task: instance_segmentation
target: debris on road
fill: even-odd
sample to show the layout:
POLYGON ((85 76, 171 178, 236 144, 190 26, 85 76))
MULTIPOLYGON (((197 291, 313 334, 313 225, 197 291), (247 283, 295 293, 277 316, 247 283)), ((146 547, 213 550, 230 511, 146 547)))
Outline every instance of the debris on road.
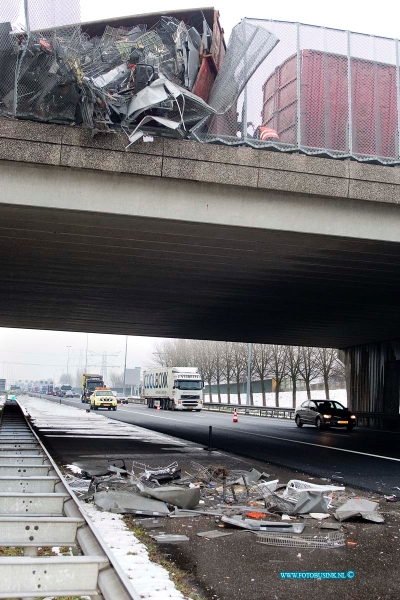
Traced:
POLYGON ((254 521, 250 519, 244 519, 239 515, 235 515, 231 517, 227 516, 222 516, 221 521, 234 526, 253 531, 263 531, 265 530, 279 532, 286 532, 299 534, 303 532, 305 525, 300 523, 285 523, 274 521, 254 521))
POLYGON ((181 509, 192 509, 199 505, 200 498, 200 488, 195 487, 191 488, 175 485, 167 485, 156 488, 147 488, 145 485, 140 486, 140 491, 147 496, 175 506, 181 509))
POLYGON ((385 498, 387 502, 397 502, 398 500, 397 496, 395 495, 385 495, 384 498, 385 498))
POLYGON ((215 530, 210 530, 212 531, 199 532, 198 531, 197 536, 211 539, 228 536, 233 535, 233 532, 227 532, 215 530))
POLYGON ((334 522, 330 521, 324 521, 320 523, 319 528, 322 529, 336 530, 340 530, 341 527, 341 523, 334 522))
POLYGON ((379 514, 379 504, 362 498, 348 499, 344 504, 337 509, 334 515, 337 520, 341 521, 356 517, 360 517, 366 520, 375 522, 376 523, 384 523, 384 517, 379 514))
POLYGON ((169 515, 169 511, 165 503, 138 494, 134 492, 124 492, 112 490, 94 493, 94 504, 99 508, 106 511, 123 514, 141 514, 163 516, 169 515))
POLYGON ((132 464, 132 472, 136 469, 142 472, 138 476, 141 481, 150 482, 166 483, 181 478, 181 471, 176 461, 165 467, 160 467, 152 468, 143 463, 138 462, 134 461, 132 464))
POLYGON ((312 548, 336 548, 345 545, 344 533, 338 533, 319 535, 294 536, 286 535, 281 535, 269 533, 261 533, 257 535, 257 542, 261 544, 289 547, 312 548))
POLYGON ((179 534, 153 533, 152 538, 159 543, 185 542, 189 540, 188 535, 181 535, 182 527, 187 534, 195 519, 211 518, 215 524, 215 529, 196 532, 197 536, 204 539, 216 539, 247 532, 254 535, 254 541, 261 544, 297 548, 334 548, 357 545, 346 541, 341 522, 356 516, 381 524, 384 520, 378 511, 379 504, 356 496, 349 498, 344 487, 330 484, 320 485, 304 480, 292 479, 285 485, 279 483, 279 479, 271 480, 269 474, 256 470, 229 470, 223 465, 204 465, 194 462, 190 462, 190 470, 183 473, 177 462, 155 468, 135 461, 130 472, 125 466, 109 465, 108 472, 91 477, 90 481, 82 479, 82 475, 90 477, 86 472, 69 476, 75 482, 84 481, 90 490, 80 498, 93 497, 95 505, 98 509, 115 513, 155 516, 162 518, 140 521, 148 531, 163 527, 166 518, 190 519, 177 528, 179 534), (323 529, 328 533, 316 533, 323 529), (329 520, 334 516, 336 521, 329 520))
POLYGON ((186 542, 191 541, 188 539, 190 538, 185 535, 162 534, 158 535, 153 535, 149 536, 152 537, 156 542, 161 543, 167 543, 186 542))

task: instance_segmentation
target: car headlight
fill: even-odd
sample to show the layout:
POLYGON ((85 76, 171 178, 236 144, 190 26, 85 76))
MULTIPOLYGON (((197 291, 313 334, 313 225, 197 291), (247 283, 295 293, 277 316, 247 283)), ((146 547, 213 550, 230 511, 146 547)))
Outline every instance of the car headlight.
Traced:
POLYGON ((324 414, 323 417, 327 419, 331 419, 332 417, 332 415, 326 414, 324 414))
POLYGON ((356 419, 357 418, 356 415, 351 415, 350 418, 352 419, 356 419))

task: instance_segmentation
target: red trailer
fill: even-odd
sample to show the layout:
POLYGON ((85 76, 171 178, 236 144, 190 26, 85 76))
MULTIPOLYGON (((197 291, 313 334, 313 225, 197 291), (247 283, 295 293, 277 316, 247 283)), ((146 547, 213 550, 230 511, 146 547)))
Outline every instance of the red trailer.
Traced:
MULTIPOLYGON (((302 50, 300 57, 301 72, 300 85, 300 147, 349 153, 349 112, 348 61, 347 56, 312 50, 302 50)), ((353 57, 350 59, 351 91, 352 154, 390 158, 396 158, 396 141, 398 121, 396 83, 396 66, 353 57)), ((293 55, 275 69, 263 86, 262 125, 276 130, 282 143, 297 144, 297 55, 293 55)))

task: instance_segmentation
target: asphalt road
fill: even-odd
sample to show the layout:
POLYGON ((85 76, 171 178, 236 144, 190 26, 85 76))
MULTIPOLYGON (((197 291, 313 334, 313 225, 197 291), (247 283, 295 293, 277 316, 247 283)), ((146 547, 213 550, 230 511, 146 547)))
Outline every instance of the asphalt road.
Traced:
MULTIPOLYGON (((296 427, 293 421, 239 415, 239 423, 233 423, 231 414, 203 411, 199 413, 159 411, 140 405, 118 405, 118 411, 100 411, 107 417, 130 423, 207 446, 209 426, 213 428, 212 445, 219 449, 286 467, 295 471, 328 478, 336 475, 341 483, 377 492, 400 494, 394 487, 400 487, 400 433, 388 431, 357 428, 351 432, 344 429, 333 429, 321 431, 311 426, 296 427)), ((77 400, 62 400, 62 402, 85 410, 89 407, 77 400)), ((59 403, 59 399, 47 397, 55 402, 59 403)))

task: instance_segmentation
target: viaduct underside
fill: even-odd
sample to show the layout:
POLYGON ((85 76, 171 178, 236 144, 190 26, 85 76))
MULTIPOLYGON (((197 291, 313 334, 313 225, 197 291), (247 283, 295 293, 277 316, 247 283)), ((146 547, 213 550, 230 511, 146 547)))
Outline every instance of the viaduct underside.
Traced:
POLYGON ((237 340, 284 344, 324 346, 343 348, 350 366, 349 385, 353 409, 399 413, 399 355, 397 343, 387 343, 400 338, 400 191, 399 169, 330 160, 164 140, 139 145, 124 153, 124 142, 118 135, 92 139, 79 129, 22 122, 1 121, 0 126, 0 326, 205 339, 237 340))

